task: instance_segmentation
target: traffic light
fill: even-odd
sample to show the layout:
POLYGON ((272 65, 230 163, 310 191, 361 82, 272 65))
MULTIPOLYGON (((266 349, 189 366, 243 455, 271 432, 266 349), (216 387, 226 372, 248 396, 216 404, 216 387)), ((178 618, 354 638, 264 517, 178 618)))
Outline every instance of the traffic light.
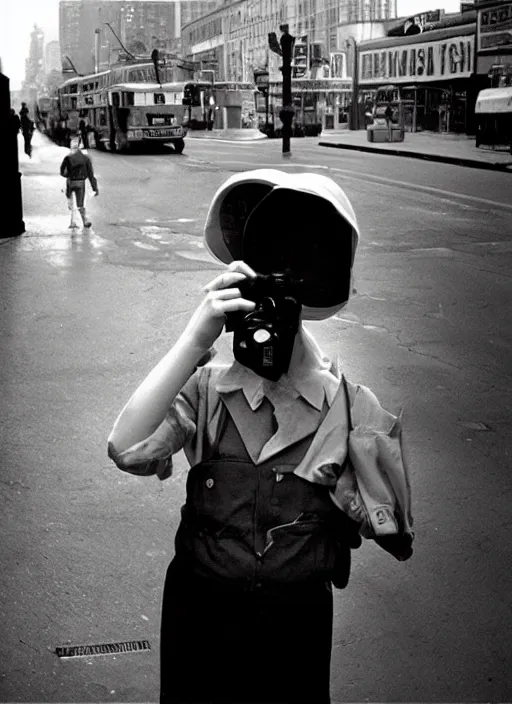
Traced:
POLYGON ((268 34, 268 41, 270 50, 279 55, 282 55, 282 51, 278 40, 275 32, 272 32, 268 34))
POLYGON ((305 77, 308 70, 308 35, 296 36, 293 52, 292 65, 292 74, 294 78, 301 78, 305 77))

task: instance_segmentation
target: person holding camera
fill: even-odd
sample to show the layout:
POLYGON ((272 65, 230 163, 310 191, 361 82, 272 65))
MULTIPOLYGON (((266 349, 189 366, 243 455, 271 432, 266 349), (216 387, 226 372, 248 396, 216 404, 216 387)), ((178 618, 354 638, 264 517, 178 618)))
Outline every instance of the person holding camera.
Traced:
MULTIPOLYGON (((116 421, 109 438, 109 455, 119 468, 130 473, 166 479, 172 472, 172 455, 183 448, 191 467, 187 479, 187 495, 175 541, 175 555, 167 572, 163 598, 161 632, 161 704, 193 702, 329 704, 333 614, 332 585, 344 589, 349 579, 351 549, 361 545, 360 534, 373 500, 363 509, 353 490, 342 483, 356 481, 348 460, 348 439, 352 420, 350 409, 357 392, 376 421, 392 435, 398 419, 382 409, 370 391, 344 383, 303 325, 303 321, 328 319, 348 302, 358 230, 355 215, 345 194, 331 179, 314 174, 287 174, 274 170, 258 170, 231 177, 216 193, 206 220, 205 239, 209 251, 228 267, 205 286, 203 298, 180 337, 133 394, 116 421), (224 328, 233 332, 233 363, 223 365, 211 363, 214 344, 224 328)), ((411 556, 408 506, 402 506, 402 522, 392 546, 384 546, 400 560, 411 556)), ((380 493, 378 507, 385 519, 391 521, 380 493)))

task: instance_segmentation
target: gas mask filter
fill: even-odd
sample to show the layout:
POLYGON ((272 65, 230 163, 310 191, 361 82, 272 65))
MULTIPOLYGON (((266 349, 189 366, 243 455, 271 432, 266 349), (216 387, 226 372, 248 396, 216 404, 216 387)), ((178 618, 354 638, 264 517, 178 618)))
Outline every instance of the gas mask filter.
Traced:
POLYGON ((275 382, 288 370, 299 325, 301 308, 297 295, 298 285, 287 273, 275 273, 270 275, 259 275, 254 279, 244 281, 239 285, 243 298, 254 301, 257 307, 250 313, 236 313, 227 315, 226 328, 227 333, 233 331, 233 353, 236 360, 241 364, 251 369, 260 376, 275 382))

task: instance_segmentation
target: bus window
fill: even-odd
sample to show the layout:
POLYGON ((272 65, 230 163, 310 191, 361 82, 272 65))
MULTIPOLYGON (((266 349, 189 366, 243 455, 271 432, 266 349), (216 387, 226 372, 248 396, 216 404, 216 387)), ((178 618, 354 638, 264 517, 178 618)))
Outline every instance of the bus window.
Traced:
POLYGON ((106 126, 107 124, 106 112, 105 108, 101 108, 99 112, 99 119, 98 121, 100 126, 106 126))
POLYGON ((154 104, 165 104, 165 95, 162 93, 155 93, 154 96, 154 104))
POLYGON ((123 106, 133 106, 134 104, 134 92, 123 92, 122 97, 123 95, 123 106))
POLYGON ((120 105, 120 94, 116 92, 112 93, 112 105, 115 107, 119 107, 120 105))

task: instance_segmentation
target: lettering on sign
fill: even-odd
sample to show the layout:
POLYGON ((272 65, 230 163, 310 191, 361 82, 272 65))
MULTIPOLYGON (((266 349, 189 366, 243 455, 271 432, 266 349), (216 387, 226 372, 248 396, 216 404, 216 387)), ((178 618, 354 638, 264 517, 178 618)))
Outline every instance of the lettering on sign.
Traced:
POLYGON ((468 77, 473 73, 474 47, 474 36, 464 36, 447 40, 418 44, 412 44, 405 46, 387 49, 361 52, 360 60, 359 83, 392 82, 396 83, 414 81, 419 82, 468 77))

